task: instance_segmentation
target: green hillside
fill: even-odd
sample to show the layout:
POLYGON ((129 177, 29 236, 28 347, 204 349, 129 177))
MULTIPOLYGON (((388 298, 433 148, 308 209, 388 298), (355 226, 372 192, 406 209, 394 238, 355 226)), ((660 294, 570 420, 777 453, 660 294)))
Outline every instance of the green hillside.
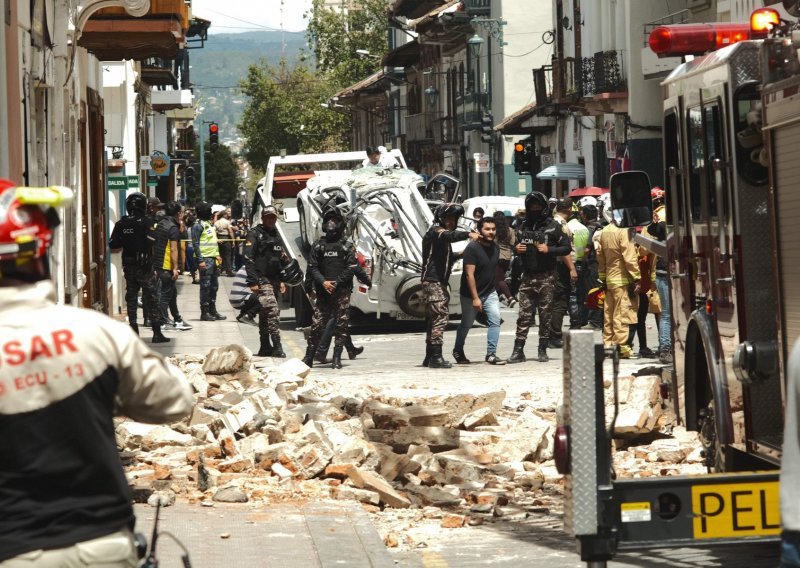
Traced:
POLYGON ((226 142, 236 139, 238 135, 236 127, 244 107, 244 98, 238 88, 239 81, 246 76, 248 67, 263 58, 271 64, 275 64, 283 57, 289 61, 296 61, 306 46, 306 38, 304 34, 292 33, 283 34, 278 31, 255 31, 235 34, 210 34, 203 48, 190 50, 191 76, 198 108, 203 108, 201 119, 207 121, 215 121, 219 123, 221 141, 226 142))

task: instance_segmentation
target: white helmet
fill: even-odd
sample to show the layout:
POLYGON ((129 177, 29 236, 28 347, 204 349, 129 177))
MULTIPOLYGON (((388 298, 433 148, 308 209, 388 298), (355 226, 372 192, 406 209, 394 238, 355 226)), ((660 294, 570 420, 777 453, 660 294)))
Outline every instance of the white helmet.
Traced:
POLYGON ((611 200, 610 193, 606 193, 599 196, 596 201, 598 207, 602 207, 604 209, 610 209, 611 204, 611 200))
POLYGON ((578 202, 578 206, 583 207, 589 205, 597 206, 597 200, 595 197, 591 196, 583 196, 578 202))

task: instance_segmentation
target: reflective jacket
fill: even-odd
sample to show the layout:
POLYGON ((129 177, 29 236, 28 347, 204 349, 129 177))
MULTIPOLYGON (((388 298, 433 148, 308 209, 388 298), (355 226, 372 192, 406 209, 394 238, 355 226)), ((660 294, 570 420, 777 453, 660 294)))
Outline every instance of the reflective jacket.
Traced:
POLYGON ((170 369, 160 355, 152 352, 127 325, 94 311, 56 304, 55 288, 49 280, 18 287, 0 287, 0 562, 36 549, 57 549, 133 527, 132 493, 121 465, 115 438, 113 417, 116 413, 146 423, 175 422, 190 413, 194 402, 188 382, 175 367, 170 369))
POLYGON ((191 237, 193 244, 195 259, 198 263, 203 262, 205 258, 215 258, 220 256, 218 245, 217 234, 212 224, 208 220, 198 220, 191 228, 191 237))
POLYGON ((599 246, 597 250, 598 273, 600 280, 605 282, 607 288, 611 289, 626 286, 641 279, 637 254, 634 244, 630 238, 629 229, 616 227, 612 223, 602 229, 599 236, 599 246))

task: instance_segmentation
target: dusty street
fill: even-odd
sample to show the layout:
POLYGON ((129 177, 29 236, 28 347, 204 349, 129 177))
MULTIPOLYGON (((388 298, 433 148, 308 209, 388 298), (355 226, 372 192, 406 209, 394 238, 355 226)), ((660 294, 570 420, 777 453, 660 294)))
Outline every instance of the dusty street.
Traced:
MULTIPOLYGON (((354 343, 366 349, 356 360, 345 359, 341 371, 317 364, 303 379, 274 369, 295 368, 296 363, 254 357, 257 375, 222 375, 200 363, 211 348, 234 344, 257 346, 257 328, 236 323, 235 312, 225 305, 226 322, 200 322, 193 301, 197 288, 182 282, 181 311, 194 330, 170 333, 174 342, 158 349, 184 368, 198 390, 198 415, 168 436, 190 447, 166 449, 156 436, 126 431, 130 479, 148 495, 154 489, 174 491, 177 505, 162 510, 162 528, 175 533, 193 552, 193 566, 217 566, 234 553, 248 565, 265 566, 385 566, 581 566, 573 539, 563 532, 563 481, 554 466, 549 448, 556 411, 561 401, 562 350, 550 349, 551 362, 496 366, 484 364, 486 328, 473 327, 464 350, 474 363, 436 371, 420 366, 424 351, 424 330, 419 322, 357 323, 353 326, 354 343), (198 488, 198 450, 205 454, 206 489, 198 488), (227 503, 222 491, 232 490, 244 504, 227 503), (262 411, 248 407, 248 399, 260 402, 262 411), (372 468, 380 479, 363 478, 372 468), (423 442, 439 453, 430 454, 423 442)), ((631 477, 703 472, 695 440, 679 429, 661 445, 633 445, 615 456, 621 476, 631 477), (682 463, 666 462, 677 448, 682 463)), ((749 545, 747 561, 737 550, 707 548, 621 553, 610 566, 773 566, 778 558, 776 545, 749 545)), ((288 356, 301 356, 305 347, 302 330, 295 330, 290 312, 281 321, 288 356)), ((513 343, 515 311, 504 309, 499 354, 507 356, 513 343)), ((177 549, 166 539, 161 541, 164 566, 178 566, 177 549)), ((628 376, 655 361, 646 359, 622 362, 621 376, 628 376)), ((140 530, 149 531, 154 509, 137 504, 140 530)), ((457 323, 452 323, 445 337, 445 352, 449 357, 457 323)))

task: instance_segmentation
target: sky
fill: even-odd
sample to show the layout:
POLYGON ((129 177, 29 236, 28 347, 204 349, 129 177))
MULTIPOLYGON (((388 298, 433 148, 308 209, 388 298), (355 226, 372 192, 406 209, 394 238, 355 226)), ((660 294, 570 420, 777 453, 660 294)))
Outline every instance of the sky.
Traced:
POLYGON ((223 33, 237 33, 249 31, 268 30, 278 30, 295 31, 306 30, 307 24, 302 15, 311 7, 311 0, 192 0, 192 15, 212 21, 208 34, 223 33))

